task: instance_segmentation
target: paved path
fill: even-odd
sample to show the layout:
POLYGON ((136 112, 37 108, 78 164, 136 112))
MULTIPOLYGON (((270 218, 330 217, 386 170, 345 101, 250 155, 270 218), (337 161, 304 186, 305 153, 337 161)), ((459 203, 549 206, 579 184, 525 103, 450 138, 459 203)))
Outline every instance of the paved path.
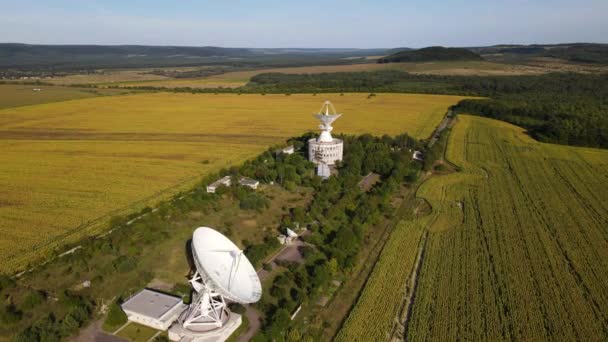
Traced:
POLYGON ((114 335, 108 334, 102 331, 103 320, 97 320, 88 325, 86 328, 80 330, 78 335, 70 339, 70 341, 75 342, 127 342, 126 340, 114 335))

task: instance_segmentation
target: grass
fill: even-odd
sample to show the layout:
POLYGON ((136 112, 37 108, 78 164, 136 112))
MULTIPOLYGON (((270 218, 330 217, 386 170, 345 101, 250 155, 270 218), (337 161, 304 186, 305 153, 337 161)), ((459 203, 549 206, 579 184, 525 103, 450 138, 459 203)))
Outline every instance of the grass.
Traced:
POLYGON ((158 331, 158 330, 139 324, 131 322, 116 335, 121 337, 133 342, 145 342, 152 338, 158 331))
MULTIPOLYGON (((544 144, 532 140, 518 127, 506 123, 478 117, 460 116, 447 144, 447 159, 461 168, 461 172, 431 178, 420 187, 418 195, 428 200, 433 208, 431 215, 412 223, 424 225, 429 233, 411 317, 407 325, 407 340, 606 340, 608 321, 605 309, 608 305, 608 186, 608 151, 544 144)), ((381 297, 400 298, 400 287, 383 293, 381 297)), ((409 264, 404 264, 399 272, 410 272, 409 264)), ((404 236, 401 244, 411 243, 411 238, 404 236)), ((374 325, 385 324, 382 333, 390 330, 384 321, 374 325)), ((393 251, 387 248, 383 253, 390 257, 393 251)), ((363 295, 357 306, 365 304, 363 295)), ((358 318, 356 309, 351 315, 358 318)), ((381 268, 377 273, 383 275, 381 268)))
MULTIPOLYGON (((405 131, 418 138, 428 137, 449 106, 457 102, 461 97, 446 96, 381 94, 368 100, 366 94, 297 95, 201 95, 157 93, 95 98, 0 110, 0 164, 4 165, 0 178, 0 230, 4 233, 0 239, 0 271, 15 271, 69 241, 75 241, 83 235, 101 233, 111 216, 128 213, 154 203, 192 185, 203 175, 228 165, 238 163, 289 137, 316 129, 317 124, 312 115, 326 98, 330 98, 345 116, 335 123, 337 133, 357 134, 367 132, 377 134, 397 134, 405 131)), ((258 225, 245 218, 231 218, 236 223, 258 225)))
POLYGON ((23 106, 70 100, 90 98, 99 96, 124 94, 129 93, 129 91, 118 89, 98 89, 52 86, 26 85, 10 84, 0 84, 0 109, 23 106), (33 88, 38 88, 42 91, 34 91, 33 88))

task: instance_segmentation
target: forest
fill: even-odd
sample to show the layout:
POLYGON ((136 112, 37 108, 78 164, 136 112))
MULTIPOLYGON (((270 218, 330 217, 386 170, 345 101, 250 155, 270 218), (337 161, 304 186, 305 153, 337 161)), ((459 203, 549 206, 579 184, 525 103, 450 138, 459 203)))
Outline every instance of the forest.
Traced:
POLYGON ((475 99, 463 100, 455 107, 456 111, 500 119, 526 128, 533 137, 541 141, 570 145, 608 148, 608 75, 600 75, 565 73, 555 73, 540 75, 518 76, 448 76, 418 75, 394 71, 379 71, 378 72, 334 73, 295 75, 267 73, 254 76, 246 87, 249 91, 272 92, 363 92, 405 92, 447 94, 486 97, 486 99, 475 99))
POLYGON ((399 51, 385 57, 378 59, 377 63, 411 62, 442 61, 470 61, 483 60, 482 57, 466 48, 449 48, 437 46, 413 50, 399 51))

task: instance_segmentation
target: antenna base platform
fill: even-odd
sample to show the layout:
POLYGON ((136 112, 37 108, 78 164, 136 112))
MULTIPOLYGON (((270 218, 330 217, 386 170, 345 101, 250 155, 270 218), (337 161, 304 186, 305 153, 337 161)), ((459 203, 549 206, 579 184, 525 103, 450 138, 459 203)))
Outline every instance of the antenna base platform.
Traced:
POLYGON ((238 328, 242 323, 242 315, 232 312, 228 315, 228 320, 223 324, 221 328, 218 328, 207 331, 196 332, 185 328, 178 322, 176 322, 168 329, 168 336, 171 341, 182 341, 205 342, 219 341, 222 342, 227 340, 238 328))

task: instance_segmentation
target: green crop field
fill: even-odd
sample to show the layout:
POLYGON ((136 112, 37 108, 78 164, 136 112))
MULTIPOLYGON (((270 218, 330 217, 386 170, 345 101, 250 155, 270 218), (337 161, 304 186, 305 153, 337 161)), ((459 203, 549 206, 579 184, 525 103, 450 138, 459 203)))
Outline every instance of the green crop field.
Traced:
MULTIPOLYGON (((477 117, 461 116, 449 139, 447 159, 462 168, 462 172, 432 178, 421 186, 418 195, 429 201, 433 209, 431 216, 424 218, 429 235, 407 334, 408 340, 605 340, 608 336, 608 260, 608 151, 537 143, 524 134, 522 129, 502 122, 477 117)), ((367 288, 351 316, 374 320, 357 311, 365 310, 367 288)), ((377 278, 388 272, 397 273, 393 267, 373 271, 377 278)), ((382 295, 397 298, 401 293, 397 288, 382 295)), ((348 336, 357 324, 353 323, 340 334, 348 336)), ((381 334, 390 334, 389 325, 384 324, 381 334)), ((385 250, 386 254, 401 253, 408 251, 385 250)), ((404 271, 410 270, 409 263, 404 263, 404 271)), ((402 244, 411 243, 405 235, 402 244)))
POLYGON ((157 93, 84 99, 0 110, 0 200, 0 272, 17 270, 68 241, 73 241, 84 235, 101 232, 112 216, 125 214, 154 203, 192 185, 205 174, 252 157, 272 145, 317 128, 318 122, 311 116, 328 97, 344 115, 335 125, 335 133, 351 133, 395 134, 406 132, 419 138, 428 137, 440 121, 447 108, 462 98, 452 96, 380 94, 368 100, 367 94, 291 95, 204 95, 157 93))
POLYGON ((407 279, 412 271, 417 254, 424 226, 418 222, 414 223, 405 221, 399 224, 392 233, 363 290, 354 308, 349 315, 335 341, 385 341, 390 339, 395 319, 399 314, 401 307, 401 298, 405 295, 407 279))
POLYGON ((582 340, 606 339, 608 323, 605 309, 608 305, 608 171, 608 151, 540 144, 525 136, 520 128, 501 122, 465 116, 455 128, 448 147, 447 158, 464 168, 463 174, 434 179, 420 189, 420 195, 430 201, 440 218, 429 228, 433 232, 430 236, 411 322, 410 335, 413 340, 424 337, 431 339, 467 336, 473 339, 539 340, 543 339, 582 340))

